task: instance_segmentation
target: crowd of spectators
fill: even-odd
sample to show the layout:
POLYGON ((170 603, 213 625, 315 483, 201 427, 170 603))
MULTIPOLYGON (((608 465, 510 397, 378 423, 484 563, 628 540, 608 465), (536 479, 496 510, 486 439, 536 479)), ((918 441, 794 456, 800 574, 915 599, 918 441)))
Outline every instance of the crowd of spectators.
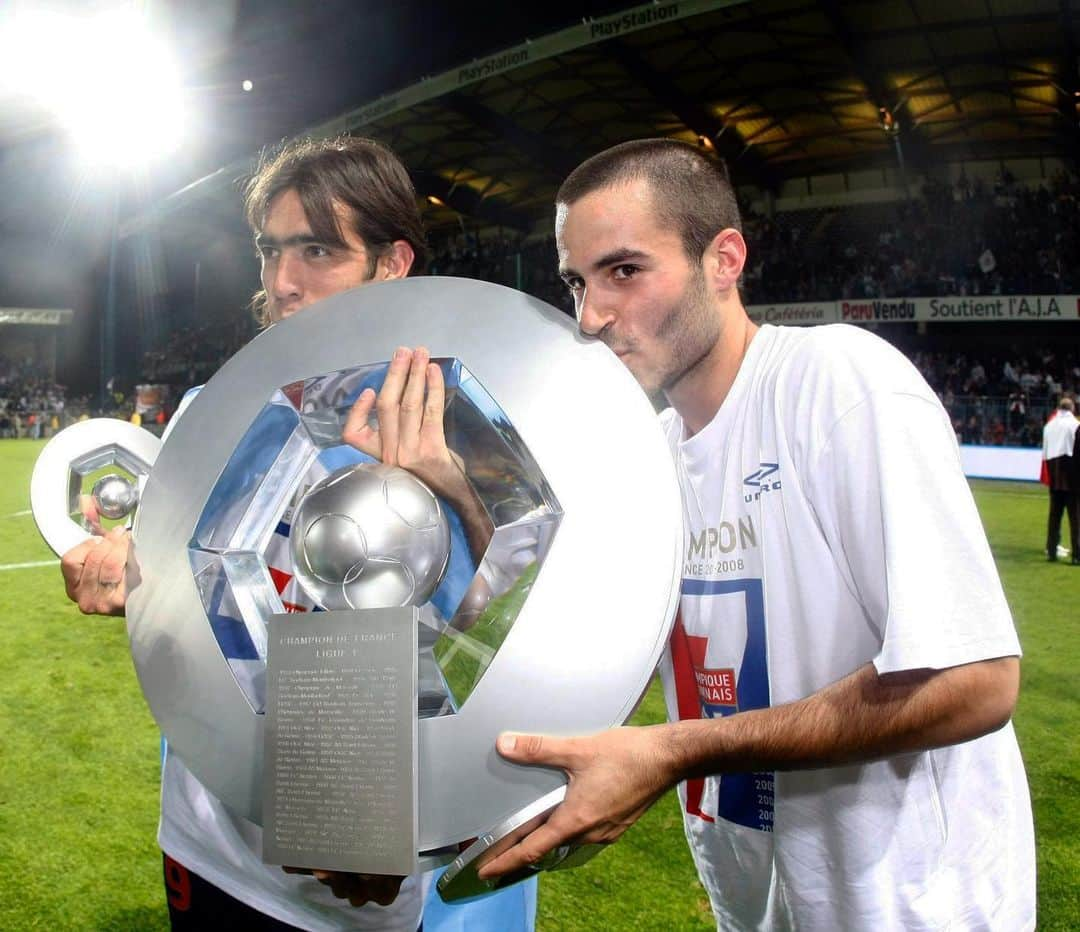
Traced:
MULTIPOLYGON (((0 356, 0 439, 21 438, 46 439, 76 421, 92 417, 113 417, 129 420, 138 409, 136 388, 132 385, 127 391, 114 379, 107 384, 104 401, 97 395, 71 394, 66 387, 50 378, 45 366, 33 360, 15 362, 0 356)), ((138 422, 150 427, 154 423, 141 420, 138 422)))
POLYGON ((242 315, 233 315, 227 319, 199 327, 183 327, 173 331, 163 345, 145 353, 142 360, 141 373, 142 381, 172 385, 184 388, 203 383, 252 337, 252 320, 242 315))
MULTIPOLYGON (((1033 187, 1023 186, 1005 170, 993 185, 961 176, 955 184, 926 179, 918 196, 890 203, 783 212, 768 218, 744 206, 744 230, 751 250, 743 282, 744 300, 749 304, 885 297, 1016 294, 1067 294, 1080 292, 1080 183, 1065 174, 1033 187)), ((483 279, 521 288, 569 312, 573 306, 556 272, 555 249, 552 237, 528 238, 504 233, 481 237, 472 233, 459 233, 433 241, 432 273, 483 279)))
POLYGON ((432 240, 432 257, 427 268, 430 274, 479 279, 515 288, 542 299, 572 315, 573 304, 565 285, 557 274, 555 245, 552 237, 527 237, 501 232, 494 235, 481 237, 469 232, 432 240))
POLYGON ((66 403, 64 387, 54 382, 43 368, 32 360, 14 360, 0 356, 0 438, 23 436, 44 437, 64 420, 66 403))
POLYGON ((1023 355, 1006 353, 956 354, 941 352, 918 351, 912 354, 913 362, 938 394, 951 417, 959 442, 967 444, 1040 446, 1043 424, 1063 393, 1075 396, 1080 386, 1080 349, 1073 347, 1065 352, 1049 348, 1037 349, 1023 355))
MULTIPOLYGON (((746 303, 844 298, 969 293, 1075 293, 1080 286, 1080 253, 1077 240, 1080 188, 1063 177, 1034 190, 1023 189, 1005 174, 993 188, 961 179, 956 186, 928 182, 921 200, 899 205, 815 213, 812 225, 797 215, 781 215, 773 222, 751 215, 746 225, 752 255, 760 256, 745 280, 746 303), (821 237, 827 261, 816 267, 808 240, 821 237)), ((1080 390, 1080 357, 1034 346, 1030 350, 970 353, 910 351, 913 361, 941 397, 962 443, 1039 446, 1044 419, 1062 393, 1080 390)), ((555 271, 555 248, 551 238, 525 240, 506 234, 489 237, 459 234, 434 243, 431 273, 476 278, 518 287, 572 313, 572 302, 555 271)))
POLYGON ((857 298, 1013 294, 1070 294, 1080 288, 1080 183, 1064 174, 1034 187, 1024 187, 1006 171, 991 185, 962 176, 953 184, 927 179, 919 196, 893 203, 782 213, 770 218, 747 211, 744 225, 751 253, 744 281, 746 300, 752 304, 857 298))

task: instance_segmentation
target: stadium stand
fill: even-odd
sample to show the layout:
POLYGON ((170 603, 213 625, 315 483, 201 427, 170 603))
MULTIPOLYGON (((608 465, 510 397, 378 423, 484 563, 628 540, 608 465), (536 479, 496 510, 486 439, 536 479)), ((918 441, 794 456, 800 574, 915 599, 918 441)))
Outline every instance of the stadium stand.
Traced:
MULTIPOLYGON (((909 200, 777 212, 770 218, 744 203, 745 229, 752 257, 743 284, 746 304, 961 295, 1070 294, 1080 285, 1080 181, 1061 172, 1046 184, 1023 185, 1004 170, 992 184, 960 177, 954 184, 926 179, 918 196, 909 200)), ((881 331, 907 353, 945 403, 961 443, 1038 447, 1042 425, 1060 394, 1080 390, 1080 355, 1074 346, 1051 347, 1044 333, 1010 334, 988 346, 971 345, 967 331, 959 342, 936 332, 914 339, 915 326, 905 323, 881 331)), ((429 273, 480 279, 521 289, 572 314, 572 301, 557 274, 554 237, 496 229, 446 232, 433 237, 429 273)), ((206 325, 186 325, 166 334, 165 343, 143 355, 139 380, 172 385, 176 390, 204 381, 249 339, 251 323, 242 313, 231 313, 206 325)))
POLYGON ((928 179, 919 198, 895 203, 795 212, 770 218, 750 213, 746 232, 753 249, 745 287, 750 304, 761 303, 885 297, 1070 293, 1076 288, 1080 243, 1077 233, 1077 180, 1058 174, 1049 185, 1022 186, 1007 172, 1002 172, 993 187, 961 178, 955 185, 928 179))
MULTIPOLYGON (((744 206, 751 262, 743 285, 748 305, 853 298, 1020 294, 1065 294, 1075 292, 1080 264, 1080 182, 1061 173, 1047 185, 1023 186, 1005 170, 992 185, 963 178, 953 185, 928 179, 919 198, 907 201, 777 213, 770 219, 744 206)), ((907 353, 943 400, 962 444, 1039 446, 1042 425, 1060 394, 1080 389, 1080 356, 1074 347, 1049 347, 1044 334, 1032 333, 1010 344, 960 352, 934 346, 933 334, 913 348, 910 334, 893 330, 882 333, 907 353)), ((573 307, 557 274, 553 237, 523 239, 502 232, 486 237, 473 233, 456 233, 435 241, 431 273, 477 278, 518 287, 571 313, 573 307)))
POLYGON ((65 387, 48 379, 47 374, 31 361, 15 362, 0 356, 0 438, 25 437, 41 438, 47 436, 60 426, 65 426, 70 415, 66 410, 65 387))

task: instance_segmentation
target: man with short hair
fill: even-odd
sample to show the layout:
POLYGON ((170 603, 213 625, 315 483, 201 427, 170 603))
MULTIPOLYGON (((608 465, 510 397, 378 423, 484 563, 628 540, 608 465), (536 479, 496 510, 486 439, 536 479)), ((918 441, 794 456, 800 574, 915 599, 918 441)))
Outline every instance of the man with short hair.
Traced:
POLYGON ((1080 566, 1080 528, 1078 524, 1078 499, 1080 493, 1080 424, 1075 415, 1075 404, 1071 397, 1063 396, 1060 400, 1054 417, 1043 426, 1043 456, 1046 466, 1050 500, 1046 545, 1047 560, 1057 562, 1063 513, 1068 515, 1070 534, 1071 564, 1080 566))
POLYGON ((948 417, 923 379, 902 355, 870 333, 848 326, 804 328, 756 327, 746 314, 737 288, 747 257, 735 196, 723 167, 689 144, 648 139, 617 146, 583 163, 565 181, 557 198, 556 235, 560 270, 574 297, 581 332, 609 345, 648 393, 663 393, 672 408, 661 415, 683 491, 687 539, 680 611, 661 670, 670 723, 651 727, 614 729, 589 737, 502 735, 497 748, 510 761, 563 768, 570 778, 566 799, 547 822, 480 871, 487 878, 530 864, 566 842, 613 842, 667 789, 677 786, 688 838, 719 929, 1029 929, 1035 927, 1034 844, 1026 777, 1009 720, 1017 696, 1019 643, 965 477, 948 417))
MULTIPOLYGON (((424 264, 426 244, 414 189, 405 168, 389 149, 370 139, 346 138, 294 142, 262 162, 246 191, 246 213, 260 255, 262 288, 252 301, 259 323, 269 326, 327 297, 356 286, 406 277, 424 264)), ((285 871, 261 862, 261 828, 229 812, 168 750, 162 769, 162 801, 159 841, 165 854, 165 880, 173 929, 202 929, 229 926, 247 929, 348 929, 413 932, 420 922, 431 875, 396 879, 332 871, 285 871)), ((344 439, 360 450, 409 469, 456 506, 474 550, 484 543, 486 515, 469 511, 480 504, 470 492, 459 460, 447 449, 442 430, 443 382, 440 367, 431 363, 426 350, 401 347, 390 362, 378 400, 380 419, 377 433, 367 427, 367 416, 376 401, 373 389, 362 393, 345 429, 344 439), (437 417, 410 422, 396 415, 404 397, 425 397, 437 417)), ((124 614, 130 535, 121 527, 78 546, 62 557, 62 569, 68 594, 84 613, 124 614)), ((426 930, 437 932, 443 915, 449 928, 531 931, 535 910, 534 881, 474 903, 448 909, 433 900, 426 930)), ((276 534, 266 558, 288 580, 287 548, 276 534)), ((301 609, 310 603, 290 579, 282 599, 301 609)), ((186 396, 176 416, 181 416, 195 389, 186 396)))

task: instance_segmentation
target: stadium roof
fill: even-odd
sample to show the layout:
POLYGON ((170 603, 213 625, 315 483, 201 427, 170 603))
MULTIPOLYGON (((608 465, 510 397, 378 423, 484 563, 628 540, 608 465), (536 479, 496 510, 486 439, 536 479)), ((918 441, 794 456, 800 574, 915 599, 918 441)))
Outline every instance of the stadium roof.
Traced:
MULTIPOLYGON (((1057 156, 1075 164, 1080 150, 1077 20, 1067 0, 684 0, 632 7, 521 41, 379 97, 309 130, 316 135, 357 132, 386 140, 413 170, 431 227, 457 226, 459 217, 526 230, 548 215, 556 185, 581 159, 613 143, 649 135, 667 135, 713 148, 727 160, 738 182, 778 191, 788 178, 904 164, 916 173, 946 160, 1057 156)), ((232 185, 251 164, 243 158, 164 201, 165 209, 202 202, 232 185)))

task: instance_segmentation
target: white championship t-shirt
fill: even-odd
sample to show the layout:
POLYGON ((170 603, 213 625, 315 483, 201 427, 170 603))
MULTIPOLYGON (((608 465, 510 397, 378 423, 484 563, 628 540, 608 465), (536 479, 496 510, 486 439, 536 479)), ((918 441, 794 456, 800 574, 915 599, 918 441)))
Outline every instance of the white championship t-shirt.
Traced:
MULTIPOLYGON (((688 440, 674 411, 662 415, 683 489, 688 541, 679 620, 661 670, 671 718, 718 717, 798 700, 872 662, 880 673, 957 665, 1021 652, 983 529, 960 467, 954 432, 940 403, 912 365, 884 341, 855 328, 840 325, 804 329, 763 327, 754 337, 730 393, 709 425, 688 440)), ((1028 788, 1012 726, 961 745, 859 765, 802 772, 726 774, 680 785, 686 833, 720 929, 748 929, 1030 929, 1035 921, 1034 840, 1028 788)))

